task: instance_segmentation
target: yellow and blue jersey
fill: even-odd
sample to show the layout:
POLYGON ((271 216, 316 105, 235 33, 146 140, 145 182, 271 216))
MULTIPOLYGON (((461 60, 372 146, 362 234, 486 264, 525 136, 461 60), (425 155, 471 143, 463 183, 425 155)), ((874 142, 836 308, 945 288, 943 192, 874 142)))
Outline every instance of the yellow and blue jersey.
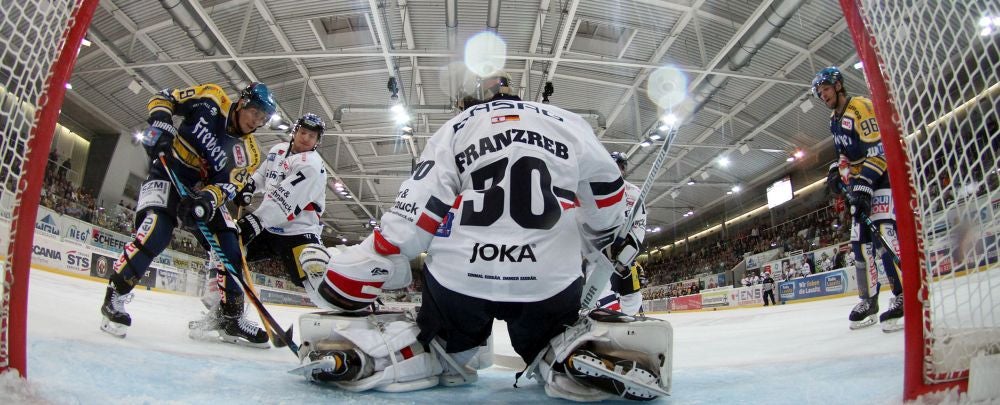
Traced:
POLYGON ((865 182, 867 187, 880 187, 880 180, 887 184, 887 176, 884 176, 887 165, 878 125, 876 120, 872 103, 869 99, 859 96, 849 97, 844 112, 839 115, 835 112, 831 115, 830 129, 834 139, 836 151, 850 162, 851 181, 853 185, 857 179, 865 182))
POLYGON ((182 120, 178 127, 178 135, 173 139, 172 152, 168 159, 180 178, 189 188, 200 182, 203 186, 200 191, 207 191, 214 197, 213 206, 218 207, 227 200, 231 200, 250 178, 261 162, 261 153, 259 145, 252 134, 238 134, 230 132, 228 118, 233 102, 217 84, 205 84, 181 89, 163 90, 152 97, 147 105, 150 119, 172 123, 172 116, 180 116, 182 120))

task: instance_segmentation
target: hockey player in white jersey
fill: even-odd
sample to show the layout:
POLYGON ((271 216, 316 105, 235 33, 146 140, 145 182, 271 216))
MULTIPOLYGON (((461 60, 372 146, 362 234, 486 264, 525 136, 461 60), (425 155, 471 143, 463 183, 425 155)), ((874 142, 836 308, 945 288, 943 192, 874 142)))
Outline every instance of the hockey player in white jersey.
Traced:
MULTIPOLYGON (((300 253, 308 246, 322 248, 319 235, 322 229, 320 217, 325 206, 325 187, 326 175, 321 156, 315 150, 320 143, 325 129, 325 123, 316 114, 304 114, 294 125, 291 142, 274 145, 267 154, 263 162, 236 196, 233 202, 242 207, 250 205, 253 194, 259 190, 264 194, 264 199, 255 210, 242 216, 237 222, 241 240, 245 247, 247 261, 251 262, 268 258, 276 258, 280 260, 290 280, 301 287, 306 276, 299 261, 300 253)), ((212 295, 218 294, 213 278, 209 277, 202 301, 209 309, 204 318, 189 324, 190 329, 189 336, 195 339, 211 338, 212 334, 208 333, 216 328, 219 311, 212 295)), ((214 260, 209 265, 210 273, 225 270, 217 269, 214 260)))
MULTIPOLYGON (((510 77, 503 72, 480 80, 480 101, 446 123, 430 138, 411 177, 402 184, 392 209, 381 218, 382 227, 359 244, 331 257, 325 268, 310 275, 305 287, 321 298, 320 305, 342 312, 310 315, 299 320, 303 343, 301 372, 306 378, 351 390, 407 391, 437 385, 457 385, 475 382, 478 369, 490 366, 489 343, 494 318, 506 321, 513 349, 528 363, 540 366, 538 376, 550 396, 579 400, 594 400, 617 396, 649 400, 669 388, 668 369, 669 327, 612 314, 610 318, 580 316, 583 242, 598 250, 610 245, 623 220, 625 186, 613 161, 582 118, 558 107, 520 100, 510 89, 510 77), (426 251, 422 305, 414 323, 401 315, 367 314, 352 316, 343 312, 368 308, 382 289, 396 289, 410 284, 409 259, 426 251), (604 355, 611 352, 626 353, 626 359, 604 355)), ((323 250, 306 248, 303 259, 309 273, 318 267, 312 265, 330 256, 323 250)))
MULTIPOLYGON (((642 248, 645 232, 647 213, 643 202, 638 201, 641 191, 639 187, 624 180, 626 207, 624 214, 626 218, 636 204, 640 204, 639 208, 634 217, 631 228, 625 240, 618 245, 617 257, 609 257, 612 261, 623 264, 611 276, 611 280, 602 291, 597 302, 597 306, 618 311, 628 315, 635 315, 640 312, 642 303, 640 279, 638 269, 635 265, 635 259, 642 248)), ((610 155, 616 163, 623 177, 627 168, 627 158, 624 153, 614 152, 610 155)))

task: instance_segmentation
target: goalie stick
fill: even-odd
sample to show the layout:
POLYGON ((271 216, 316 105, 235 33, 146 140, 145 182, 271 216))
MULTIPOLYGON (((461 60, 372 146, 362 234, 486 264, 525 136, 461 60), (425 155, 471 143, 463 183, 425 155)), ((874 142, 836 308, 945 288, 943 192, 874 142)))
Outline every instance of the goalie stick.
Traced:
MULTIPOLYGON (((274 335, 285 342, 290 350, 298 357, 299 346, 292 340, 291 332, 291 328, 286 332, 266 309, 255 293, 247 284, 228 259, 215 239, 212 235, 204 221, 197 219, 196 224, 213 251, 219 258, 227 272, 232 276, 235 277, 259 313, 266 320, 265 324, 269 324, 279 332, 274 335)), ((162 166, 170 178, 172 183, 176 187, 181 198, 185 198, 190 194, 184 186, 169 168, 166 161, 164 153, 160 153, 159 158, 162 166)))
MULTIPOLYGON (((615 270, 615 265, 600 251, 587 244, 588 251, 585 256, 589 262, 595 263, 593 271, 587 278, 581 298, 581 309, 586 310, 592 306, 598 295, 610 280, 610 276, 615 270)), ((614 242, 624 239, 632 227, 633 220, 644 202, 653 184, 653 180, 657 175, 677 134, 679 125, 674 124, 668 133, 659 151, 641 188, 639 196, 635 204, 629 212, 625 224, 616 232, 614 242)))

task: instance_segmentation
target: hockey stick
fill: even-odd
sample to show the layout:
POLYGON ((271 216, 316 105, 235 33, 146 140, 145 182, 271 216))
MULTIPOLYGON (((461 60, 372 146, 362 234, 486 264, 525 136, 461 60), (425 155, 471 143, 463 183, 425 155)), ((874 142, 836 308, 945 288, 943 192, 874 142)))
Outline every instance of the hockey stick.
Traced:
MULTIPOLYGON (((864 224, 868 227, 871 234, 877 236, 877 240, 890 255, 894 263, 897 267, 901 267, 899 258, 892 247, 878 229, 869 216, 863 213, 859 213, 858 215, 864 224)), ((838 182, 845 199, 849 192, 846 185, 842 182, 838 182)))
MULTIPOLYGON (((239 237, 242 266, 242 271, 247 284, 250 288, 252 290, 256 291, 245 255, 246 255, 242 234, 237 237, 239 237)), ((279 339, 268 321, 265 320, 263 315, 261 315, 262 324, 263 324, 272 344, 276 347, 283 347, 287 346, 286 339, 279 339)), ((292 340, 292 336, 294 325, 291 325, 287 331, 285 336, 289 342, 292 340)), ((237 207, 237 218, 241 217, 242 209, 244 207, 237 207)))
MULTIPOLYGON (((615 270, 615 265, 601 252, 593 248, 587 244, 588 251, 585 255, 588 261, 595 263, 593 271, 587 278, 581 298, 581 307, 588 310, 594 303, 599 293, 610 280, 611 275, 615 270)), ((660 149, 640 190, 640 194, 635 204, 629 212, 625 224, 616 232, 614 240, 617 241, 625 238, 631 229, 635 216, 640 209, 653 185, 653 180, 657 175, 677 134, 679 125, 673 125, 669 131, 660 149)))
MULTIPOLYGON (((236 270, 224 253, 205 223, 203 220, 197 220, 196 223, 200 231, 213 251, 218 257, 229 274, 237 279, 244 291, 258 311, 261 316, 276 329, 283 332, 275 335, 285 341, 291 351, 297 356, 299 347, 284 331, 273 317, 266 309, 253 290, 249 288, 246 282, 236 270)), ((169 168, 163 153, 159 155, 160 162, 166 172, 182 198, 186 198, 190 193, 169 168)))

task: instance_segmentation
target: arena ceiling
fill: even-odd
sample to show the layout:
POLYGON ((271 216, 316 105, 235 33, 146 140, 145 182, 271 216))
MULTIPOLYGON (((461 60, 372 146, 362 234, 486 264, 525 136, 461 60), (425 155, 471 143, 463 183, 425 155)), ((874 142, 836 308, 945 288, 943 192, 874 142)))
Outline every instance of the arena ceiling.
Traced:
MULTIPOLYGON (((627 180, 642 185, 661 141, 641 146, 661 125, 664 112, 659 81, 669 65, 686 76, 687 97, 678 133, 647 200, 650 228, 692 229, 693 219, 725 205, 741 193, 730 193, 735 185, 747 190, 767 184, 796 169, 825 163, 810 159, 787 161, 797 149, 812 157, 832 148, 827 122, 829 111, 808 94, 813 73, 826 66, 839 66, 845 73, 847 87, 857 92, 866 88, 844 19, 836 0, 447 0, 160 0, 101 0, 87 37, 93 46, 82 47, 68 99, 116 131, 133 133, 145 127, 145 104, 154 90, 216 82, 233 95, 250 80, 262 81, 274 90, 285 123, 308 111, 321 115, 329 126, 320 150, 330 172, 324 219, 331 231, 325 236, 345 236, 352 242, 369 232, 368 224, 392 205, 399 186, 435 130, 457 112, 450 107, 459 88, 470 83, 464 62, 466 41, 483 32, 495 33, 506 43, 506 68, 524 99, 541 101, 547 81, 554 85, 550 103, 577 112, 586 118, 608 150, 625 152, 631 157, 627 180), (413 136, 404 140, 390 110, 389 77, 397 79, 399 97, 412 115, 413 136), (336 183, 344 185, 347 195, 336 192, 336 183)), ((289 138, 276 124, 257 135, 265 148, 289 138)))

